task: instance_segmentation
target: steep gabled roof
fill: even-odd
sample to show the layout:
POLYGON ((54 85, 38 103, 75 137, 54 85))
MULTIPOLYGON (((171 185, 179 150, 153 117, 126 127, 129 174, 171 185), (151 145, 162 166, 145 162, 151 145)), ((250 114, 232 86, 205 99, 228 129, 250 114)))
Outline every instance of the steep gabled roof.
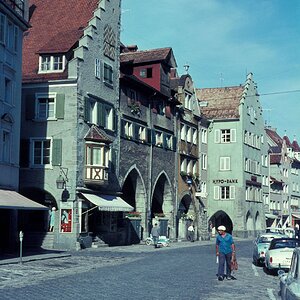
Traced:
POLYGON ((298 143, 295 139, 292 143, 292 146, 295 152, 300 152, 300 148, 298 143))
POLYGON ((148 63, 156 62, 167 61, 168 63, 171 67, 175 67, 177 66, 173 53, 172 48, 168 47, 167 48, 163 48, 146 50, 130 52, 127 52, 121 53, 120 58, 120 62, 123 63, 127 62, 131 62, 135 64, 148 63))
POLYGON ((278 146, 281 147, 283 142, 283 140, 278 134, 276 131, 277 130, 268 129, 270 128, 265 128, 265 130, 270 139, 278 146))
POLYGON ((289 139, 285 134, 283 138, 285 140, 286 144, 286 145, 288 148, 292 148, 292 144, 289 139))
POLYGON ((103 142, 107 144, 112 143, 112 141, 110 137, 105 133, 105 131, 98 127, 94 125, 91 126, 91 127, 84 138, 85 138, 85 140, 97 142, 103 142))
POLYGON ((98 6, 99 0, 53 0, 49 1, 41 0, 30 0, 29 5, 31 13, 30 22, 31 28, 24 34, 23 55, 23 81, 59 79, 67 77, 67 73, 37 74, 39 62, 39 53, 55 54, 56 53, 65 53, 69 51, 83 34, 83 29, 88 25, 88 21, 93 17, 93 12, 98 6))
POLYGON ((196 89, 196 95, 200 102, 207 102, 207 106, 201 106, 201 113, 208 119, 226 119, 239 118, 239 107, 242 96, 244 90, 244 86, 234 86, 232 87, 212 88, 208 88, 196 89))

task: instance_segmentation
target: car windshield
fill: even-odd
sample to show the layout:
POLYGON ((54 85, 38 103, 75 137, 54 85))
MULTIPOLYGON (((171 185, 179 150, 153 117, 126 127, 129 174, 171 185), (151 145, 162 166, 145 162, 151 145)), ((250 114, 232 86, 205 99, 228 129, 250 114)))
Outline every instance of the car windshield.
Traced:
POLYGON ((277 241, 271 244, 270 249, 270 250, 273 249, 288 248, 292 248, 299 247, 299 241, 295 240, 279 240, 281 241, 277 241))
POLYGON ((270 243, 274 237, 272 236, 261 236, 258 241, 258 243, 270 243))

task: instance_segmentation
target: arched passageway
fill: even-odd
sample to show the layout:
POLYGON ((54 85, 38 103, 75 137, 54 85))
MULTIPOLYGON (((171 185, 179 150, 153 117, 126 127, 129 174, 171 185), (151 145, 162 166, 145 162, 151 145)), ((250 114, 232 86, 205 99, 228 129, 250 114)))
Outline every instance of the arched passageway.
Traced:
POLYGON ((187 228, 191 222, 194 218, 194 214, 195 214, 194 210, 194 206, 190 194, 185 194, 182 198, 179 204, 176 216, 176 238, 179 239, 186 239, 187 237, 187 228))
POLYGON ((224 211, 220 210, 221 211, 218 211, 210 217, 209 222, 211 229, 212 235, 215 235, 218 226, 223 225, 226 227, 226 231, 232 234, 233 228, 233 224, 231 219, 224 211))

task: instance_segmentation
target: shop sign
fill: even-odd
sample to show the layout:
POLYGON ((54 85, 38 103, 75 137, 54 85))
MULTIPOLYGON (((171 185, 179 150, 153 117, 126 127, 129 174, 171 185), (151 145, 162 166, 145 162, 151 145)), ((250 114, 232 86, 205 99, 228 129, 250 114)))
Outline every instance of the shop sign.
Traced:
POLYGON ((213 179, 213 184, 227 184, 238 183, 238 179, 215 179, 214 181, 213 179))

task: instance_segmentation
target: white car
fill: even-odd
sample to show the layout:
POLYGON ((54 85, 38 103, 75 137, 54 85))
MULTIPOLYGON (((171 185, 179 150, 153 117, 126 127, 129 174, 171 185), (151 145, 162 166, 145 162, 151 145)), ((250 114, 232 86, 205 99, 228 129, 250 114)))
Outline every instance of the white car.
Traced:
POLYGON ((299 248, 295 248, 293 252, 292 260, 291 261, 291 265, 288 273, 286 273, 282 270, 278 271, 278 273, 280 281, 280 287, 279 296, 280 294, 282 300, 299 300, 300 298, 300 250, 299 248))
POLYGON ((292 255, 295 248, 300 246, 300 240, 293 238, 276 238, 272 240, 268 250, 266 253, 265 258, 265 266, 267 271, 270 271, 278 269, 284 269, 288 270, 290 267, 292 255))
POLYGON ((254 240, 253 244, 253 261, 254 265, 259 265, 264 263, 265 259, 265 255, 270 245, 271 241, 275 238, 289 238, 287 237, 289 236, 278 233, 274 233, 268 232, 270 233, 265 233, 260 235, 254 240))

